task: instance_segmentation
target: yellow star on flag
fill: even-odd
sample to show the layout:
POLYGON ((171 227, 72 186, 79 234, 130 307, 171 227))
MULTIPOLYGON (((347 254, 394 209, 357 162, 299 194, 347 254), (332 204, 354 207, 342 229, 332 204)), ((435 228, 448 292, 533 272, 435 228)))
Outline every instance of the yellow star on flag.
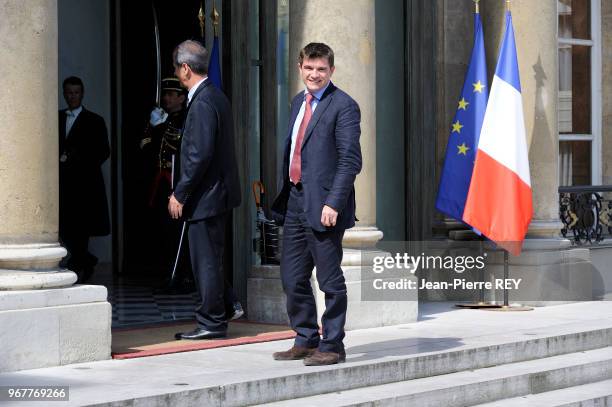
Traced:
POLYGON ((460 124, 459 120, 456 121, 456 122, 452 124, 452 130, 453 134, 455 132, 459 133, 461 132, 461 128, 464 127, 464 126, 460 124))
POLYGON ((462 145, 457 146, 458 150, 458 153, 456 154, 461 154, 466 155, 468 149, 469 151, 469 147, 466 146, 465 143, 462 143, 462 145))
POLYGON ((468 102, 463 98, 459 101, 458 108, 459 109, 467 110, 467 106, 469 105, 469 102, 468 102))
POLYGON ((482 89, 484 88, 484 85, 479 81, 473 84, 474 88, 474 92, 477 92, 482 93, 482 89))

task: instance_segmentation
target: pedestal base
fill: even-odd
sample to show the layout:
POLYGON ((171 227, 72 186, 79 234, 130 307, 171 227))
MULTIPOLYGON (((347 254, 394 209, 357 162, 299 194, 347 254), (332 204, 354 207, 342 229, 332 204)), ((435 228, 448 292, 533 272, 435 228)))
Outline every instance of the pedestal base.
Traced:
MULTIPOLYGON (((372 293, 370 288, 362 289, 364 285, 373 285, 372 275, 373 259, 380 256, 388 256, 385 252, 374 250, 365 250, 345 249, 343 259, 342 266, 346 283, 348 300, 347 317, 345 326, 346 330, 370 328, 403 324, 414 322, 418 319, 418 290, 406 290, 401 301, 385 300, 386 295, 382 293, 377 296, 377 301, 370 301, 363 298, 363 291, 372 293)), ((325 294, 318 289, 318 285, 314 276, 312 282, 315 294, 319 319, 325 310, 325 294)), ((417 280, 407 273, 406 278, 417 280)), ((316 267, 313 275, 316 276, 316 267)))
POLYGON ((107 289, 101 286, 78 285, 73 287, 41 290, 0 291, 0 372, 14 371, 109 359, 111 350, 111 307, 107 300, 107 289))
MULTIPOLYGON (((509 304, 518 304, 530 306, 543 306, 582 301, 590 301, 594 299, 593 292, 595 271, 590 259, 590 249, 585 247, 572 247, 567 239, 543 239, 525 239, 521 256, 509 256, 509 279, 507 287, 509 304)), ((491 251, 487 250, 486 266, 482 276, 475 272, 466 272, 460 277, 470 281, 484 281, 490 283, 492 288, 482 290, 483 300, 479 299, 481 293, 479 289, 430 289, 420 291, 421 299, 427 301, 464 301, 474 303, 480 301, 500 305, 504 303, 504 294, 503 285, 497 286, 504 278, 504 255, 501 250, 491 251)), ((428 280, 433 281, 451 282, 458 275, 441 270, 434 270, 427 273, 428 280)), ((466 303, 459 306, 466 307, 466 303)))
POLYGON ((68 287, 77 282, 77 277, 74 272, 67 270, 49 272, 35 271, 22 271, 8 272, 3 269, 0 273, 0 291, 7 290, 31 290, 68 287))
MULTIPOLYGON (((521 281, 519 289, 508 290, 509 304, 517 303, 529 306, 544 306, 583 301, 591 301, 593 297, 593 267, 590 260, 590 252, 589 248, 572 247, 565 241, 561 239, 526 239, 524 245, 524 250, 519 257, 510 256, 509 267, 509 278, 521 281)), ((489 273, 493 274, 495 278, 503 278, 503 253, 495 252, 489 257, 487 267, 489 273)), ((498 303, 503 302, 503 290, 495 290, 489 299, 494 300, 498 303)))
POLYGON ((69 287, 77 281, 77 275, 73 272, 59 267, 60 260, 67 254, 66 250, 57 243, 51 244, 30 244, 0 245, 0 291, 9 290, 30 290, 69 287))
POLYGON ((280 277, 280 266, 276 265, 261 265, 252 267, 247 282, 247 316, 250 321, 266 323, 289 324, 286 308, 286 298, 280 277))
MULTIPOLYGON (((402 301, 365 301, 362 297, 362 284, 371 284, 373 281, 362 281, 362 275, 372 275, 372 273, 362 273, 362 268, 372 267, 374 257, 386 254, 383 252, 345 249, 342 266, 347 287, 348 305, 345 329, 350 330, 403 324, 416 321, 418 316, 418 293, 416 289, 406 294, 411 296, 402 301)), ((289 323, 286 311, 286 298, 282 286, 279 266, 253 266, 248 281, 248 319, 252 321, 285 324, 289 323)), ((311 282, 315 296, 319 321, 325 309, 325 294, 319 290, 316 280, 316 267, 311 282)))

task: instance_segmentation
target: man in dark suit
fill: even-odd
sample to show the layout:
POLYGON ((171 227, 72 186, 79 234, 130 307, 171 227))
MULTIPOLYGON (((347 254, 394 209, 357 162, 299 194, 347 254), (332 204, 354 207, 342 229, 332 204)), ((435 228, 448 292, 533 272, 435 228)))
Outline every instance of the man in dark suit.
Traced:
POLYGON ((188 91, 188 105, 181 146, 180 167, 180 178, 169 200, 168 209, 173 219, 184 218, 189 224, 188 235, 192 267, 203 303, 196 310, 197 327, 193 331, 177 334, 176 339, 212 339, 226 336, 227 322, 231 317, 225 309, 232 309, 231 289, 224 282, 222 263, 225 238, 226 222, 232 209, 240 204, 241 197, 233 134, 233 119, 230 104, 225 95, 211 83, 207 76, 208 68, 208 52, 199 42, 185 41, 177 46, 173 53, 175 74, 188 91))
POLYGON ((110 234, 110 225, 105 187, 101 167, 110 155, 110 150, 105 123, 102 117, 82 107, 84 88, 81 79, 73 76, 65 79, 63 83, 63 94, 68 107, 59 112, 59 149, 60 155, 59 176, 59 201, 60 211, 59 231, 60 239, 70 254, 62 264, 76 272, 78 277, 78 282, 84 282, 91 277, 97 258, 88 251, 89 236, 102 236, 110 234))
POLYGON ((276 220, 284 225, 284 233, 281 263, 281 276, 287 299, 287 309, 291 325, 297 334, 294 345, 290 350, 273 354, 275 360, 304 359, 305 365, 327 365, 345 361, 345 352, 343 342, 347 303, 346 287, 341 264, 343 254, 342 241, 345 230, 355 225, 355 201, 354 180, 361 169, 360 128, 360 111, 356 102, 348 95, 336 87, 330 80, 334 70, 334 54, 330 47, 321 43, 310 43, 300 51, 298 67, 306 89, 293 98, 288 133, 285 145, 281 188, 272 208, 276 220), (326 310, 322 317, 322 337, 319 336, 315 301, 310 283, 311 272, 316 265, 318 286, 325 294, 326 310))

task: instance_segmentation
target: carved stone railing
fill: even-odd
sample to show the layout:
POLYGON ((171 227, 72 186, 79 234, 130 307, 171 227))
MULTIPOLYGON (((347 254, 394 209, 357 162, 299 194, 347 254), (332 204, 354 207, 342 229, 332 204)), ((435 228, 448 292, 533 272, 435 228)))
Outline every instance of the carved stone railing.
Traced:
POLYGON ((560 218, 564 226, 561 230, 562 236, 567 237, 571 232, 573 244, 593 244, 601 242, 606 238, 612 237, 612 185, 604 186, 581 186, 559 187, 559 198, 560 218))

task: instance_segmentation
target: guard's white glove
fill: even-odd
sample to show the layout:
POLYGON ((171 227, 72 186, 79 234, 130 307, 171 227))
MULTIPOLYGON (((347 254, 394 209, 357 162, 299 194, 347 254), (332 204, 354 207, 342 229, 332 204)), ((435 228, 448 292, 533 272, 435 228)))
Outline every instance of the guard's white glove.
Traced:
POLYGON ((149 119, 150 124, 154 127, 159 125, 163 123, 167 120, 168 116, 168 114, 161 108, 157 107, 152 110, 150 114, 150 121, 149 119))

